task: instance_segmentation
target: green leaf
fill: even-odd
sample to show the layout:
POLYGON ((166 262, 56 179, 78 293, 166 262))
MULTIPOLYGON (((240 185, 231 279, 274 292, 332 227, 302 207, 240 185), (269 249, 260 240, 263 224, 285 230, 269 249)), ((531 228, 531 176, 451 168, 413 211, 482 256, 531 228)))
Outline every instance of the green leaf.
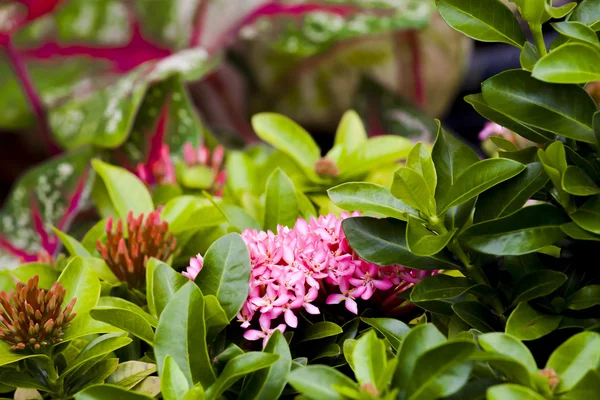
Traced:
POLYGON ((383 166, 394 163, 406 157, 413 146, 411 141, 403 137, 390 135, 382 135, 371 138, 360 148, 358 152, 344 162, 339 164, 341 173, 338 179, 347 181, 351 180, 355 180, 383 166))
POLYGON ((600 9, 598 6, 598 0, 583 0, 567 18, 568 21, 577 21, 587 25, 592 26, 596 24, 600 19, 600 9))
POLYGON ((52 227, 53 231, 59 238, 63 244, 68 250, 70 255, 73 256, 90 257, 91 255, 85 247, 78 241, 76 239, 54 227, 52 227))
POLYGON ((398 365, 393 380, 393 387, 399 388, 399 395, 406 394, 409 389, 416 365, 421 356, 431 349, 445 342, 446 339, 433 324, 424 324, 413 327, 406 336, 396 357, 398 361, 398 365))
POLYGON ((302 336, 298 343, 325 338, 328 337, 335 336, 343 332, 342 328, 338 325, 332 322, 323 321, 311 325, 305 328, 302 336))
POLYGON ((61 377, 67 376, 88 361, 101 358, 110 353, 127 345, 133 341, 122 333, 110 333, 101 336, 93 340, 84 348, 81 351, 75 359, 69 363, 68 368, 62 372, 61 377))
POLYGON ((183 398, 183 400, 205 400, 206 396, 205 391, 201 384, 198 383, 187 392, 183 398))
POLYGON ((538 372, 538 370, 536 362, 528 348, 518 339, 508 334, 500 332, 493 332, 479 335, 477 340, 484 351, 502 354, 515 360, 524 366, 530 374, 534 374, 538 372))
POLYGON ((600 241, 600 236, 596 235, 585 230, 581 228, 573 222, 570 222, 565 224, 561 225, 561 228, 566 235, 574 239, 581 240, 596 241, 600 241))
POLYGON ((394 179, 391 188, 392 195, 399 199, 409 206, 415 208, 428 215, 435 215, 435 201, 433 197, 433 192, 430 192, 429 187, 423 176, 414 170, 409 168, 404 167, 397 170, 394 175, 394 179))
POLYGON ((518 151, 519 149, 514 143, 507 139, 501 136, 492 135, 489 138, 492 142, 495 145, 500 149, 505 151, 510 152, 518 151))
POLYGON ((126 389, 130 389, 136 385, 148 376, 156 372, 157 369, 155 364, 136 361, 128 361, 119 364, 116 370, 106 379, 106 383, 114 384, 122 387, 126 389))
POLYGON ((433 163, 431 155, 421 141, 413 147, 408 156, 406 162, 406 167, 411 168, 423 176, 428 186, 430 193, 434 194, 437 186, 437 177, 434 163, 433 163))
MULTIPOLYGON (((41 380, 31 376, 30 374, 25 371, 13 371, 9 370, 4 372, 0 376, 0 384, 8 386, 7 391, 11 392, 14 388, 23 389, 32 389, 39 390, 45 392, 51 391, 41 380)), ((19 400, 18 392, 15 392, 14 398, 19 400)), ((42 399, 41 395, 39 398, 42 399)))
POLYGON ((502 255, 521 255, 537 251, 555 243, 560 239, 564 237, 564 233, 561 229, 561 225, 567 222, 567 218, 562 210, 547 204, 541 204, 524 208, 508 216, 498 219, 473 225, 461 233, 459 239, 471 249, 487 254, 502 255))
POLYGON ((382 370, 387 365, 386 347, 385 342, 377 337, 376 333, 372 330, 370 330, 356 341, 352 354, 352 358, 354 362, 353 368, 356 379, 361 386, 369 383, 375 386, 380 392, 384 389, 377 386, 379 376, 382 370))
POLYGON ((545 398, 531 389, 520 385, 514 384, 503 384, 490 387, 487 391, 487 400, 544 400, 545 398))
POLYGON ((520 302, 508 318, 506 329, 506 333, 510 334, 523 341, 530 340, 534 340, 542 337, 557 329, 561 321, 562 317, 558 316, 543 314, 535 310, 526 302, 520 302))
POLYGON ((589 285, 580 289, 571 296, 568 303, 568 308, 574 310, 580 310, 592 307, 596 305, 600 304, 600 285, 589 285))
POLYGON ((592 179, 587 175, 585 171, 578 167, 571 165, 569 165, 564 172, 562 176, 562 189, 566 191, 567 193, 580 196, 588 196, 596 194, 600 194, 600 189, 592 179))
POLYGON ((164 364, 161 376, 161 393, 164 400, 179 400, 183 398, 189 389, 189 385, 185 376, 173 358, 169 355, 167 355, 164 360, 164 364))
POLYGON ((548 295, 552 293, 567 281, 567 276, 563 273, 551 270, 539 270, 529 274, 517 281, 513 294, 514 299, 512 303, 513 307, 521 302, 524 302, 548 295))
POLYGON ((597 369, 600 361, 600 334, 593 332, 581 332, 571 337, 565 342, 560 345, 551 355, 545 367, 554 369, 560 378, 556 391, 559 393, 567 391, 573 388, 584 375, 591 370, 597 369))
POLYGON ((230 321, 216 297, 212 295, 204 295, 205 303, 205 321, 207 332, 206 339, 208 344, 213 342, 221 331, 228 325, 230 321))
POLYGON ((410 400, 422 400, 445 397, 452 394, 460 389, 468 380, 471 372, 472 364, 467 359, 476 349, 475 343, 470 341, 450 341, 429 349, 421 355, 417 359, 410 383, 410 400))
POLYGON ((103 259, 98 257, 83 257, 84 263, 97 274, 98 278, 102 281, 111 285, 116 286, 121 285, 121 282, 117 276, 113 272, 103 259))
POLYGON ((491 107, 519 122, 533 127, 549 131, 559 135, 589 143, 595 143, 592 125, 593 114, 597 111, 597 106, 584 89, 576 85, 556 85, 542 82, 530 76, 529 72, 521 70, 510 70, 501 73, 483 82, 482 87, 484 100, 491 107), (564 101, 567 97, 570 101, 564 101))
POLYGON ((346 398, 334 388, 343 388, 358 389, 357 384, 345 375, 330 367, 322 365, 312 365, 293 370, 288 377, 288 383, 295 389, 303 395, 314 400, 345 400, 346 398))
POLYGON ((540 59, 536 64, 532 71, 532 76, 540 80, 551 83, 576 84, 596 81, 600 79, 600 50, 584 43, 568 43, 559 47, 540 59))
POLYGON ((282 115, 271 113, 260 113, 252 117, 252 125, 257 135, 263 140, 284 153, 297 162, 304 170, 313 172, 316 161, 320 158, 320 150, 308 132, 288 118, 282 115))
POLYGON ((445 197, 440 200, 439 207, 442 213, 450 207, 464 203, 496 185, 515 176, 525 169, 524 165, 515 161, 506 159, 497 158, 480 161, 470 166, 457 178, 455 182, 448 191, 445 197))
POLYGON ((161 219, 169 223, 169 230, 176 234, 184 231, 188 221, 194 213, 197 207, 197 202, 193 196, 178 196, 168 201, 164 206, 161 212, 161 219))
POLYGON ((561 396, 561 400, 577 400, 593 398, 600 389, 600 375, 597 369, 589 371, 568 393, 561 396))
POLYGON ((540 58, 539 52, 536 46, 530 42, 526 41, 521 52, 520 57, 520 63, 522 68, 530 72, 533 70, 534 66, 540 58))
POLYGON ((298 204, 296 190, 293 183, 283 170, 277 168, 270 176, 267 181, 266 191, 265 212, 264 229, 276 232, 278 225, 293 227, 298 217, 298 204))
POLYGON ((594 45, 600 45, 600 43, 593 29, 584 24, 580 22, 574 21, 564 21, 551 24, 554 29, 564 36, 577 41, 580 41, 594 45))
POLYGON ((545 143, 553 139, 553 134, 545 130, 533 127, 513 118, 512 114, 500 111, 498 107, 493 107, 484 99, 483 94, 473 94, 467 96, 464 98, 466 102, 472 105, 477 112, 487 119, 496 123, 512 131, 517 133, 527 139, 536 143, 545 143))
MULTIPOLYGON (((101 285, 95 273, 86 265, 84 260, 80 257, 74 257, 68 264, 59 277, 57 281, 67 290, 62 304, 68 304, 73 298, 77 298, 76 302, 72 311, 77 313, 77 318, 81 318, 91 310, 96 304, 100 295, 101 285)), ((74 321, 70 329, 72 331, 75 323, 74 321)))
POLYGON ((208 400, 219 399, 223 393, 229 389, 236 381, 253 372, 269 367, 279 359, 279 355, 259 352, 250 352, 238 356, 229 361, 215 383, 206 390, 206 397, 208 400))
POLYGON ((334 204, 342 209, 349 211, 357 211, 373 213, 377 213, 387 217, 391 217, 402 220, 406 220, 408 214, 418 215, 417 211, 392 195, 389 189, 376 184, 364 182, 350 182, 333 187, 327 191, 329 197, 334 204))
POLYGON ((216 176, 216 172, 210 168, 206 166, 202 165, 197 165, 195 166, 182 168, 181 173, 181 184, 187 188, 198 189, 209 189, 213 183, 216 176))
POLYGON ((125 219, 130 211, 136 216, 142 213, 148 213, 153 211, 154 207, 151 196, 146 187, 137 177, 130 172, 122 168, 113 166, 94 158, 92 165, 98 174, 103 180, 113 205, 121 218, 125 219))
POLYGON ((91 316, 96 320, 104 322, 124 330, 152 345, 154 342, 154 332, 152 327, 157 325, 156 318, 146 313, 138 306, 132 303, 122 299, 113 297, 102 297, 98 303, 97 307, 90 311, 91 316))
POLYGON ((414 217, 409 217, 406 234, 406 240, 409 251, 418 256, 430 256, 438 253, 444 249, 453 237, 458 229, 456 228, 443 234, 438 235, 428 230, 420 220, 414 217))
POLYGON ((243 400, 257 399, 266 400, 279 398, 285 387, 288 375, 291 370, 292 360, 290 350, 288 344, 283 335, 278 329, 273 334, 269 339, 263 351, 270 354, 275 354, 280 357, 275 363, 268 367, 256 372, 250 377, 239 398, 243 400))
POLYGON ((154 315, 160 316, 162 312, 175 293, 190 280, 176 271, 168 265, 152 257, 146 265, 146 293, 149 311, 154 315))
POLYGON ((109 399, 130 400, 148 400, 153 398, 143 394, 130 391, 116 385, 102 384, 90 386, 75 395, 75 400, 105 400, 109 399))
MULTIPOLYGON (((241 232, 246 229, 250 229, 261 230, 262 228, 259 222, 251 215, 243 209, 234 205, 228 204, 223 204, 221 207, 224 212, 229 223, 236 228, 241 232)), ((303 193, 297 191, 299 208, 301 204, 301 199, 309 203, 309 207, 313 206, 303 193)))
POLYGON ((216 296, 230 321, 236 316, 247 298, 249 289, 248 284, 250 277, 250 259, 247 247, 239 234, 232 233, 222 237, 213 243, 205 254, 203 266, 195 281, 205 294, 216 296))
POLYGON ((474 223, 491 220, 506 216, 520 209, 534 194, 545 186, 549 179, 541 163, 538 162, 526 165, 525 170, 514 177, 493 187, 479 196, 474 216, 474 223))
POLYGON ((441 15, 450 26, 460 32, 474 39, 485 42, 502 42, 521 48, 522 43, 526 41, 525 37, 516 18, 508 7, 500 1, 496 0, 489 1, 481 0, 474 1, 464 0, 436 0, 436 4, 441 15))
POLYGON ((410 294, 410 298, 412 302, 420 302, 438 300, 449 300, 454 299, 466 293, 473 285, 466 278, 449 276, 444 274, 437 274, 425 278, 414 286, 410 294))
POLYGON ((571 219, 580 227, 588 231, 596 234, 600 234, 600 195, 595 195, 583 204, 577 211, 570 215, 571 219))
POLYGON ((452 305, 453 311, 465 322, 474 328, 484 333, 497 331, 501 325, 496 317, 492 313, 488 307, 477 301, 460 301, 452 305))
POLYGON ((443 130, 438 120, 438 130, 437 137, 432 150, 432 157, 436 170, 438 180, 435 195, 436 199, 440 199, 446 196, 451 187, 459 176, 469 167, 479 161, 479 158, 474 151, 459 140, 443 130))
POLYGON ((211 363, 206 341, 205 310, 205 303, 201 290, 192 282, 188 282, 174 294, 161 315, 155 335, 154 350, 160 375, 162 372, 164 360, 167 355, 171 356, 182 370, 191 386, 200 381, 204 387, 209 387, 216 379, 211 363))
POLYGON ((96 250, 96 241, 104 236, 105 236, 105 230, 107 219, 103 219, 99 221, 86 233, 81 241, 81 243, 87 251, 91 254, 96 250))
POLYGON ((426 270, 449 269, 460 269, 459 265, 454 263, 448 254, 443 252, 427 257, 416 256, 408 250, 405 235, 407 223, 392 219, 379 219, 367 217, 356 217, 347 219, 342 222, 342 227, 351 247, 355 250, 362 259, 380 265, 390 265, 399 264, 413 268, 426 270))
POLYGON ((372 327, 384 336, 388 341, 394 350, 398 351, 405 336, 409 333, 410 329, 405 323, 399 320, 391 318, 365 318, 361 317, 361 320, 372 327))
POLYGON ((359 115, 354 110, 348 110, 343 116, 338 126, 335 137, 334 146, 340 146, 342 150, 339 161, 343 163, 345 158, 349 157, 360 150, 360 149, 367 141, 367 134, 359 115))
POLYGON ((57 279, 59 271, 46 264, 42 264, 33 262, 24 264, 14 269, 7 271, 13 278, 22 283, 25 283, 34 276, 38 275, 39 279, 38 286, 46 290, 49 290, 57 279))

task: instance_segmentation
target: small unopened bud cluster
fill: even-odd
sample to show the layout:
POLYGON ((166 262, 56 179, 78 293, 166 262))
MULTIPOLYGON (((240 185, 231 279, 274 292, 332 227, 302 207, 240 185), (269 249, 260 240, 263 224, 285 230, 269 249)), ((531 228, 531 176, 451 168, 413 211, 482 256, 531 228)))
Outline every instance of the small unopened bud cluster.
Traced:
POLYGON ((116 223, 116 229, 113 233, 113 219, 109 217, 106 226, 107 243, 97 240, 97 249, 112 271, 122 282, 126 282, 131 288, 143 289, 145 285, 145 267, 148 259, 153 257, 165 262, 174 253, 176 246, 176 240, 171 232, 168 232, 168 222, 160 220, 159 211, 153 211, 144 219, 144 214, 140 214, 137 218, 133 218, 133 213, 129 212, 126 220, 127 237, 124 236, 123 220, 119 219, 116 223))
POLYGON ((57 281, 47 293, 38 287, 40 277, 36 275, 25 284, 18 283, 15 290, 8 294, 4 291, 0 292, 0 340, 9 344, 12 351, 29 349, 38 350, 43 347, 61 342, 65 330, 77 314, 72 312, 76 299, 72 299, 66 307, 61 311, 66 291, 57 281))

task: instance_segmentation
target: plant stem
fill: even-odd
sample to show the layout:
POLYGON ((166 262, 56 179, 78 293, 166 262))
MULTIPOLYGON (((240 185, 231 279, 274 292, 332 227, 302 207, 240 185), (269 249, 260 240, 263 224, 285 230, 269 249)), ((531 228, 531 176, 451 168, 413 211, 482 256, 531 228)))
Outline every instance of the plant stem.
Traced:
POLYGON ((537 25, 530 25, 530 28, 534 38, 537 47, 541 57, 545 56, 547 53, 546 45, 544 39, 542 30, 542 26, 539 24, 535 24, 537 25))
POLYGON ((60 153, 60 149, 56 145, 51 138, 51 132, 42 101, 35 88, 23 61, 20 54, 14 46, 11 39, 6 45, 6 53, 13 67, 18 80, 23 89, 27 99, 37 119, 43 140, 52 154, 56 154, 60 153))

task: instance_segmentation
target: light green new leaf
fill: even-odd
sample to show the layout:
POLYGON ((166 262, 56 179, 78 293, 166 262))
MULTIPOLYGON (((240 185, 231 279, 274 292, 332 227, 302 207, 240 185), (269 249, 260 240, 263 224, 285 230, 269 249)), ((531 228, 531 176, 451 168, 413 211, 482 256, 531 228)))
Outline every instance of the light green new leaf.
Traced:
POLYGON ((144 394, 131 391, 115 385, 103 384, 98 384, 96 385, 90 386, 75 395, 75 400, 104 400, 108 399, 131 400, 149 400, 153 398, 144 394))
MULTIPOLYGON (((344 158, 351 156, 361 148, 367 141, 367 134, 359 115, 354 110, 348 110, 343 116, 338 126, 335 137, 334 146, 339 146, 341 149, 341 154, 338 161, 343 162, 344 158)), ((330 156, 329 152, 327 156, 330 156)))
POLYGON ((543 314, 535 310, 526 302, 521 302, 509 316, 506 327, 506 333, 512 335, 518 339, 525 341, 538 339, 557 329, 563 317, 553 315, 543 314))
POLYGON ((340 163, 339 168, 341 172, 338 180, 355 180, 375 170, 379 167, 394 163, 402 159, 406 158, 413 145, 411 141, 403 137, 390 135, 383 135, 370 138, 355 154, 354 157, 346 159, 344 163, 340 163))
MULTIPOLYGON (((56 281, 59 273, 58 270, 46 264, 31 262, 22 265, 14 269, 6 271, 8 280, 16 279, 18 282, 25 283, 29 281, 33 277, 37 275, 39 280, 38 283, 38 287, 47 290, 51 289, 51 288, 56 281)), ((14 281, 12 285, 14 288, 14 281)))
POLYGON ((600 234, 600 195, 595 195, 583 204, 577 211, 570 215, 571 219, 580 227, 588 231, 596 234, 600 234))
POLYGON ((534 374, 538 372, 538 370, 536 362, 528 348, 518 339, 508 334, 500 332, 492 332, 478 336, 478 341, 483 350, 487 352, 493 352, 505 355, 517 361, 527 368, 527 372, 534 374))
POLYGON ((532 76, 540 80, 551 83, 578 84, 600 80, 600 45, 595 47, 586 43, 568 43, 559 47, 540 59, 536 64, 532 71, 532 76))
POLYGON ((354 362, 353 370, 359 385, 372 384, 380 391, 384 389, 377 386, 379 376, 387 364, 386 347, 385 342, 377 337, 377 334, 372 330, 370 330, 356 341, 352 354, 353 364, 354 362))
POLYGON ((503 42, 521 48, 526 39, 517 20, 509 8, 499 0, 475 0, 436 0, 436 5, 442 17, 451 27, 474 39, 485 42, 503 42))
POLYGON ((528 41, 524 45, 520 55, 520 63, 522 68, 530 72, 532 71, 535 65, 540 58, 539 51, 535 45, 528 41))
POLYGON ((519 385, 515 384, 503 384, 490 387, 487 391, 487 400, 508 400, 506 399, 515 400, 544 400, 544 397, 533 390, 524 386, 519 385))
POLYGON ((600 42, 593 29, 584 24, 580 22, 574 21, 564 21, 560 22, 552 23, 552 27, 562 35, 576 41, 580 41, 585 42, 592 45, 600 45, 600 42))
POLYGON ((168 265, 152 257, 146 265, 146 293, 148 308, 151 314, 159 317, 166 306, 175 293, 190 280, 176 271, 168 265))
POLYGON ((250 277, 250 259, 247 247, 239 234, 232 233, 222 237, 213 243, 205 254, 203 267, 195 281, 206 295, 214 295, 219 301, 229 320, 236 316, 247 298, 249 289, 248 284, 250 277))
POLYGON ((410 216, 407 224, 406 237, 407 244, 409 251, 419 256, 430 256, 438 253, 443 250, 452 239, 458 228, 452 230, 439 235, 436 234, 428 230, 420 220, 414 217, 410 216))
POLYGON ((185 376, 175 361, 171 356, 168 355, 165 357, 163 370, 161 376, 161 393, 164 400, 179 400, 183 399, 189 388, 189 384, 185 376))
POLYGON ((600 304, 600 285, 589 285, 580 289, 571 296, 568 303, 568 309, 579 310, 589 308, 594 306, 600 304))
POLYGON ((561 186, 563 190, 570 194, 580 196, 588 196, 598 194, 600 194, 600 189, 596 184, 586 173, 586 172, 577 166, 569 165, 565 170, 562 176, 561 186))
POLYGON ((410 328, 402 321, 392 318, 361 318, 362 321, 371 326, 385 337, 393 348, 398 351, 405 336, 410 332, 410 328))
POLYGON ((74 257, 69 263, 58 278, 57 282, 61 284, 66 291, 63 304, 68 304, 73 298, 77 298, 76 302, 72 311, 78 314, 77 318, 81 318, 91 310, 96 304, 100 295, 101 284, 98 278, 94 272, 87 266, 83 258, 79 257, 74 257))
POLYGON ((593 29, 596 23, 600 20, 600 2, 597 0, 583 0, 567 18, 568 21, 577 21, 592 27, 593 29))
POLYGON ((391 188, 392 195, 399 199, 409 206, 417 209, 427 215, 435 215, 436 208, 435 201, 433 197, 434 193, 430 191, 429 187, 423 176, 414 170, 409 168, 403 167, 396 171, 391 188))
POLYGON ((434 163, 433 163, 431 154, 429 152, 421 142, 419 142, 413 147, 408 156, 406 162, 406 167, 414 170, 423 176, 429 188, 430 193, 434 194, 437 186, 437 177, 434 163))
POLYGON ((323 365, 313 365, 305 367, 298 368, 289 373, 288 380, 289 384, 300 393, 308 398, 315 400, 343 400, 347 398, 337 391, 336 388, 348 388, 357 390, 358 386, 350 378, 333 368, 323 365))
POLYGON ((392 195, 389 189, 376 184, 364 182, 348 182, 332 188, 327 191, 329 197, 337 207, 349 211, 360 211, 364 213, 377 213, 387 217, 391 217, 402 220, 407 220, 407 214, 418 215, 417 211, 392 195))
POLYGON ((127 362, 120 363, 115 371, 106 379, 106 383, 114 384, 122 387, 129 390, 143 380, 143 379, 157 371, 156 364, 148 363, 137 361, 125 361, 127 362))
POLYGON ((61 231, 55 227, 52 227, 53 231, 59 238, 68 251, 71 256, 91 257, 90 253, 81 243, 71 236, 61 231))
POLYGON ((560 378, 559 384, 556 389, 558 393, 567 391, 574 387, 583 376, 590 370, 597 369, 600 361, 600 334, 596 332, 582 332, 570 337, 565 343, 564 341, 551 355, 545 367, 554 369, 560 378))
POLYGON ((295 186, 291 179, 287 176, 283 170, 277 168, 268 179, 266 187, 265 214, 264 227, 266 230, 277 231, 277 225, 293 227, 298 217, 298 204, 295 186))

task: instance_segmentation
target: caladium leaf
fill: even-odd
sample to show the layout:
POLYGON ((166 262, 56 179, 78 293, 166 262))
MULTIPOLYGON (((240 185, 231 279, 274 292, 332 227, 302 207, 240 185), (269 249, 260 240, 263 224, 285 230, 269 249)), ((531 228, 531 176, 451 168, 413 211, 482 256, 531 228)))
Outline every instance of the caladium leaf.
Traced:
POLYGON ((0 256, 2 260, 2 268, 17 265, 20 258, 26 261, 35 261, 40 251, 53 255, 58 250, 60 242, 51 229, 53 225, 62 231, 66 231, 76 214, 87 205, 88 198, 94 179, 94 175, 90 168, 89 161, 94 153, 92 149, 86 148, 55 158, 25 174, 14 187, 0 213, 0 256))

